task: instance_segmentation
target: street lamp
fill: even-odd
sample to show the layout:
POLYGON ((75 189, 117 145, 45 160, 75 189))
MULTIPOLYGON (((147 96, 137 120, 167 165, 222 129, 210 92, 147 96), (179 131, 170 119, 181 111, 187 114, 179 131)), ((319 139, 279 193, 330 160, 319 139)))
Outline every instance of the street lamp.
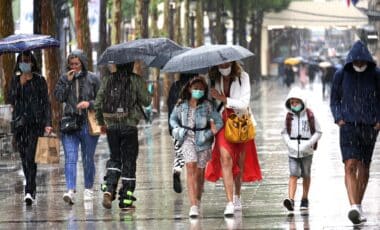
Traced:
POLYGON ((190 26, 190 43, 191 47, 194 47, 195 45, 195 27, 196 9, 197 1, 195 0, 191 0, 189 3, 189 8, 190 14, 189 12, 190 26))

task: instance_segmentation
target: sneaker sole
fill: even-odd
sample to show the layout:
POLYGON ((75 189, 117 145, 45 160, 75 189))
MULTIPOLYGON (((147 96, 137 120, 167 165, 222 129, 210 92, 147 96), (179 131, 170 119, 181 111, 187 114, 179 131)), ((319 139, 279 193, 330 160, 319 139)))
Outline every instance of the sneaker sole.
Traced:
POLYGON ((182 192, 182 188, 180 176, 180 173, 176 172, 174 173, 173 174, 173 188, 176 193, 180 193, 182 192))
POLYGON ((122 212, 123 211, 133 211, 137 208, 133 205, 128 207, 122 208, 120 208, 122 212))
POLYGON ((199 214, 193 214, 188 216, 191 218, 198 218, 199 214))
POLYGON ((25 202, 27 206, 31 206, 33 202, 33 200, 29 198, 28 198, 24 200, 26 201, 25 202))
POLYGON ((348 217, 353 224, 360 224, 361 222, 360 217, 360 213, 356 210, 350 210, 348 214, 348 217))
POLYGON ((290 200, 286 199, 287 200, 284 200, 283 204, 287 209, 289 211, 294 211, 294 207, 293 209, 292 204, 290 200))
POLYGON ((225 213, 224 216, 230 218, 234 216, 234 213, 225 213))
POLYGON ((66 196, 64 196, 63 199, 65 202, 71 205, 75 204, 74 203, 70 197, 66 196))
POLYGON ((103 200, 102 204, 104 208, 109 209, 113 208, 112 207, 112 198, 110 194, 104 194, 103 196, 103 200))

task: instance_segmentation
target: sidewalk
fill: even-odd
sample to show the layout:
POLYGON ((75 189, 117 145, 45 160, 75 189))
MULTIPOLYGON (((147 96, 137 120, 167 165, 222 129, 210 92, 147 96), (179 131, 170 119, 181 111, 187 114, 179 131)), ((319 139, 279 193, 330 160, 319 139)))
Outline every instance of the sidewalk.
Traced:
MULTIPOLYGON (((149 125, 139 126, 140 147, 137 170, 136 211, 129 213, 121 213, 115 201, 111 210, 104 209, 101 204, 102 195, 100 187, 105 171, 105 164, 109 153, 105 136, 100 137, 95 158, 96 162, 95 199, 91 202, 83 202, 83 172, 81 162, 78 163, 78 167, 76 203, 72 206, 67 206, 61 198, 65 190, 64 167, 64 159, 62 154, 60 164, 39 166, 38 171, 37 203, 27 208, 23 202, 23 176, 20 170, 6 172, 0 175, 0 229, 162 229, 312 229, 354 229, 347 217, 349 206, 344 183, 344 173, 340 155, 338 129, 333 123, 327 101, 322 100, 320 83, 315 83, 313 91, 309 90, 311 96, 311 106, 321 124, 323 133, 313 160, 310 199, 310 208, 308 213, 301 213, 298 209, 300 200, 296 200, 296 210, 293 216, 289 216, 282 204, 283 199, 287 197, 288 168, 286 148, 282 141, 280 132, 284 124, 284 100, 289 90, 274 81, 261 81, 260 97, 252 101, 253 112, 258 123, 256 143, 264 179, 260 183, 244 184, 242 193, 243 211, 236 214, 234 218, 223 218, 223 211, 226 204, 222 181, 215 183, 206 182, 201 209, 201 217, 197 220, 188 220, 189 206, 186 189, 179 195, 172 190, 172 179, 171 168, 173 159, 172 142, 167 129, 167 114, 162 114, 149 125)), ((368 221, 359 229, 380 229, 380 163, 379 144, 377 142, 371 169, 371 175, 363 205, 368 221)), ((18 159, 1 160, 1 164, 19 164, 18 159)), ((302 186, 300 182, 296 197, 300 198, 302 186)), ((182 175, 184 189, 186 184, 182 175)))

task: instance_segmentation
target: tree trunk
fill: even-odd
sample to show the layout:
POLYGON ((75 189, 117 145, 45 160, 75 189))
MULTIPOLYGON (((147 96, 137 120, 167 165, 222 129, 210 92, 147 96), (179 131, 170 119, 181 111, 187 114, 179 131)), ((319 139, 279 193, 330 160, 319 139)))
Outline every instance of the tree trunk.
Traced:
POLYGON ((260 59, 261 45, 261 32, 263 19, 263 15, 264 15, 262 11, 253 11, 251 16, 252 24, 251 35, 252 39, 250 43, 249 48, 255 55, 253 58, 253 64, 251 67, 250 75, 252 76, 251 78, 251 82, 256 82, 260 81, 261 75, 261 63, 260 59))
MULTIPOLYGON (((33 33, 36 34, 41 34, 41 25, 42 21, 41 16, 41 0, 34 0, 33 3, 33 33)), ((37 63, 42 63, 42 55, 41 50, 35 50, 33 53, 37 60, 37 63)))
POLYGON ((73 0, 74 5, 75 21, 75 25, 77 38, 78 48, 83 50, 87 57, 88 61, 88 70, 91 71, 93 70, 92 51, 92 46, 90 38, 91 38, 90 33, 89 27, 88 12, 88 5, 87 1, 77 0, 73 0))
POLYGON ((189 0, 184 0, 184 33, 183 41, 182 45, 185 46, 189 46, 190 43, 189 38, 190 40, 189 31, 190 27, 189 22, 189 0))
POLYGON ((178 44, 182 44, 183 42, 182 34, 181 19, 181 0, 176 0, 176 5, 175 22, 175 40, 178 44))
POLYGON ((196 46, 200 46, 204 44, 204 35, 203 30, 204 26, 203 21, 204 20, 203 13, 203 1, 201 0, 197 0, 196 7, 196 46))
POLYGON ((248 13, 247 6, 248 5, 246 1, 247 0, 239 0, 239 4, 240 4, 238 7, 239 11, 238 24, 238 42, 241 46, 246 47, 247 47, 248 43, 247 45, 246 33, 247 34, 246 30, 247 20, 247 11, 248 13))
POLYGON ((232 16, 233 22, 233 44, 238 44, 238 32, 240 27, 239 22, 239 11, 240 11, 238 7, 240 4, 241 0, 230 0, 230 2, 232 6, 232 10, 233 18, 232 16))
MULTIPOLYGON (((54 89, 59 77, 60 68, 59 63, 59 49, 54 48, 44 49, 45 73, 47 81, 52 114, 52 123, 54 130, 58 131, 60 116, 61 118, 61 106, 59 102, 55 98, 53 94, 54 89)), ((42 33, 45 34, 51 35, 52 37, 56 37, 55 25, 56 25, 54 12, 53 10, 52 1, 48 0, 41 0, 41 18, 43 18, 41 28, 42 33)))
MULTIPOLYGON (((0 56, 0 64, 2 64, 2 68, 3 72, 0 71, 0 78, 2 81, 0 81, 1 85, 2 93, 4 95, 4 99, 5 103, 9 103, 7 96, 7 92, 8 92, 13 75, 13 69, 15 65, 15 59, 13 54, 5 54, 0 56)), ((12 0, 2 0, 2 3, 0 5, 0 39, 8 36, 14 34, 14 26, 12 10, 12 0)))
MULTIPOLYGON (((136 1, 135 10, 135 29, 136 39, 143 38, 148 38, 149 34, 148 25, 149 0, 138 0, 136 1)), ((136 61, 134 67, 134 72, 140 75, 140 76, 144 76, 147 75, 147 69, 141 61, 136 61)))
POLYGON ((121 39, 120 32, 120 28, 122 15, 121 10, 121 0, 113 0, 112 9, 112 26, 111 43, 112 45, 121 43, 120 42, 120 37, 121 39))
MULTIPOLYGON (((104 52, 107 47, 107 0, 100 0, 100 4, 99 21, 99 40, 97 52, 97 60, 99 60, 100 55, 104 52)), ((103 64, 102 66, 98 66, 98 69, 101 77, 105 75, 107 70, 106 69, 106 68, 103 64)))
MULTIPOLYGON (((160 96, 159 83, 158 85, 160 74, 160 69, 158 68, 153 68, 152 73, 150 76, 150 79, 153 83, 154 92, 153 95, 153 100, 152 107, 153 111, 157 112, 158 114, 160 111, 160 96)), ((158 4, 158 0, 152 0, 151 5, 151 19, 152 17, 151 26, 151 32, 152 37, 159 37, 159 31, 157 23, 158 23, 158 10, 157 6, 158 4)))
POLYGON ((159 31, 158 24, 157 26, 159 15, 158 8, 158 0, 152 0, 151 5, 151 25, 150 27, 151 37, 159 37, 159 31))

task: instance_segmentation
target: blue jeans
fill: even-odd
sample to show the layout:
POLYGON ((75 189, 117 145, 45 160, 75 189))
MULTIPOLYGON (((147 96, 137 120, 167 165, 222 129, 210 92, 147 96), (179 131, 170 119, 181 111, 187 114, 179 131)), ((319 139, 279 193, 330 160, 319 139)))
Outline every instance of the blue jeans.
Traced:
POLYGON ((87 122, 82 125, 82 130, 68 134, 63 133, 61 138, 63 146, 65 157, 65 170, 66 186, 68 190, 76 190, 77 163, 78 159, 79 144, 81 145, 82 159, 84 174, 85 189, 90 189, 93 187, 95 174, 95 169, 94 156, 99 136, 92 136, 89 134, 87 122))

